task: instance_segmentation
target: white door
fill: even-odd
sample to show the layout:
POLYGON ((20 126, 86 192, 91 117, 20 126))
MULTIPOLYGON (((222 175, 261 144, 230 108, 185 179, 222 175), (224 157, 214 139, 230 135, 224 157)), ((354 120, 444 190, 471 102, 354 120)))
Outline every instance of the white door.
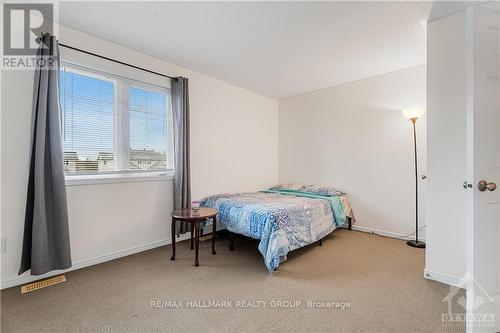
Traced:
POLYGON ((474 188, 469 192, 471 205, 469 212, 467 269, 469 274, 467 284, 467 332, 500 332, 500 9, 498 4, 489 4, 468 8, 469 75, 470 74, 468 127, 469 175, 474 188))

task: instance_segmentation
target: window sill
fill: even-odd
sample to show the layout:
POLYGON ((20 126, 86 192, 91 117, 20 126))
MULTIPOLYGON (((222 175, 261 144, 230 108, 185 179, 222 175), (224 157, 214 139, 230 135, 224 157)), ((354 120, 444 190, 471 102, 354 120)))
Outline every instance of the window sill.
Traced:
POLYGON ((96 175, 88 175, 70 176, 66 176, 65 179, 66 186, 96 185, 101 184, 125 183, 138 182, 148 182, 169 181, 173 181, 173 173, 169 173, 134 174, 118 174, 96 175))

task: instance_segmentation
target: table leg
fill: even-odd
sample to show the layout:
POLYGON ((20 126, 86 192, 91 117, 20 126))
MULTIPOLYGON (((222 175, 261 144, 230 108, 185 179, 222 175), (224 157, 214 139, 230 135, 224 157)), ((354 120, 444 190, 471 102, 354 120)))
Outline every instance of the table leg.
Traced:
POLYGON ((199 266, 198 256, 199 250, 199 235, 200 227, 199 222, 194 222, 195 226, 194 225, 195 231, 195 266, 199 266))
POLYGON ((212 255, 214 255, 216 254, 215 247, 215 240, 217 227, 216 218, 214 215, 213 219, 212 238, 212 255))
POLYGON ((175 260, 175 256, 176 252, 175 243, 176 234, 175 229, 175 218, 172 218, 171 224, 171 228, 172 246, 172 253, 171 260, 175 260))
POLYGON ((191 244, 190 249, 193 250, 194 248, 193 240, 194 238, 194 224, 196 223, 191 223, 191 244))
POLYGON ((232 232, 229 232, 230 239, 230 243, 229 245, 230 251, 234 251, 234 236, 232 232))

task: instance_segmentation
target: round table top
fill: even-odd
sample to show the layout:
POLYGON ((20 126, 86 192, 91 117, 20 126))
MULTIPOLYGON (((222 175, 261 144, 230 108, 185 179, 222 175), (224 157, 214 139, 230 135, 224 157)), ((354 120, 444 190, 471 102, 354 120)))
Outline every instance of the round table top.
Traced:
POLYGON ((171 213, 171 216, 177 219, 188 220, 193 220, 211 218, 216 216, 218 212, 216 211, 218 210, 211 208, 201 207, 196 211, 192 209, 180 209, 176 210, 171 213))

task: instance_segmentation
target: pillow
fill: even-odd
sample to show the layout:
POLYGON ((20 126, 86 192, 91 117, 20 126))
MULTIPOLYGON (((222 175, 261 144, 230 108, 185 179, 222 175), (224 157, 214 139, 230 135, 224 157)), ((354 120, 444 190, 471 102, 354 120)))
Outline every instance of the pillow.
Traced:
POLYGON ((342 191, 338 190, 332 186, 314 185, 306 185, 298 183, 293 183, 289 184, 282 184, 274 186, 269 190, 279 190, 296 191, 316 194, 324 196, 340 196, 347 195, 342 191))
POLYGON ((331 186, 313 185, 305 185, 302 191, 306 192, 313 193, 325 196, 340 196, 345 195, 345 193, 331 186))
POLYGON ((304 186, 303 184, 297 183, 290 183, 288 184, 280 184, 270 188, 270 190, 291 190, 300 191, 304 186))

